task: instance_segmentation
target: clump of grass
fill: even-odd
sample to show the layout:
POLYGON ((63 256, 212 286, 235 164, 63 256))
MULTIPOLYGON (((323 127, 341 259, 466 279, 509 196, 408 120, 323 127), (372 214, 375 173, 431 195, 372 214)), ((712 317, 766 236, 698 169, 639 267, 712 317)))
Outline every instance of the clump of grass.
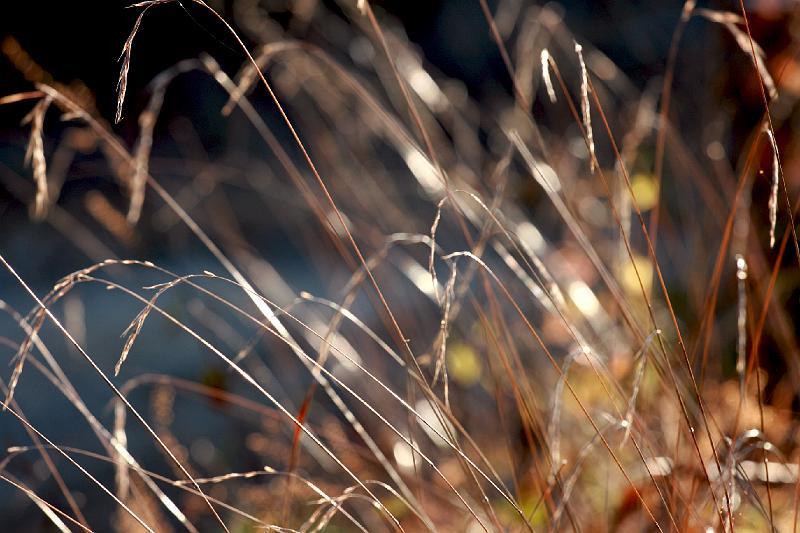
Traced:
MULTIPOLYGON (((798 251, 792 208, 775 135, 797 102, 780 94, 745 15, 683 6, 660 96, 641 91, 599 50, 576 39, 553 6, 523 8, 518 2, 502 2, 495 12, 478 2, 512 83, 507 98, 484 110, 461 85, 430 68, 392 19, 366 1, 340 3, 337 13, 320 7, 300 17, 313 29, 303 41, 243 0, 235 4, 236 26, 260 46, 252 53, 232 24, 200 0, 186 3, 157 0, 134 5, 140 11, 122 51, 115 122, 122 120, 135 39, 145 17, 175 6, 212 17, 221 35, 238 43, 245 62, 236 77, 228 74, 208 55, 183 60, 154 78, 131 149, 88 103, 40 74, 34 91, 0 98, 0 105, 30 105, 31 138, 25 157, 33 166, 33 214, 69 234, 95 261, 39 296, 0 249, 2 267, 33 304, 27 315, 0 301, 14 332, 0 338, 10 352, 11 376, 1 382, 7 423, 17 420, 30 439, 10 447, 0 466, 0 479, 19 490, 59 531, 99 530, 111 521, 117 530, 435 531, 646 530, 671 531, 796 529, 798 511, 797 418, 790 408, 798 386, 761 363, 765 333, 781 346, 796 347, 790 307, 781 304, 776 288, 789 239, 798 251), (696 156, 669 118, 683 109, 672 93, 682 32, 695 15, 725 27, 752 62, 765 107, 739 160, 707 165, 696 156), (102 152, 128 201, 126 216, 103 197, 103 210, 88 209, 124 247, 149 217, 167 214, 216 262, 191 273, 176 273, 155 258, 119 259, 77 219, 66 216, 48 185, 45 112, 54 107, 80 131, 82 150, 102 152), (182 158, 179 168, 200 167, 184 182, 163 178, 156 131, 170 87, 188 73, 205 75, 228 100, 219 113, 242 122, 263 146, 258 165, 242 155, 225 163, 241 170, 228 175, 215 160, 182 158), (115 301, 138 306, 115 358, 92 351, 59 310, 102 286, 115 301), (87 424, 99 448, 89 449, 50 439, 46 423, 27 419, 23 398, 29 373, 37 373, 87 424), (258 254, 254 236, 242 225, 254 203, 288 234, 318 275, 318 295, 258 254), (219 369, 199 380, 138 369, 174 354, 165 346, 174 333, 219 369), (111 396, 107 417, 63 366, 63 352, 74 353, 111 396), (748 208, 758 189, 759 159, 767 151, 772 162, 766 242, 748 208), (40 480, 16 466, 40 455, 59 492, 51 497, 36 492, 40 480), (80 473, 79 491, 94 491, 82 505, 61 471, 80 473), (781 179, 789 223, 777 243, 781 179), (220 419, 236 431, 215 434, 210 421, 220 419), (264 108, 250 94, 264 90, 272 107, 264 108), (782 103, 780 118, 772 115, 772 102, 782 103)), ((783 362, 794 370, 790 349, 783 362)))

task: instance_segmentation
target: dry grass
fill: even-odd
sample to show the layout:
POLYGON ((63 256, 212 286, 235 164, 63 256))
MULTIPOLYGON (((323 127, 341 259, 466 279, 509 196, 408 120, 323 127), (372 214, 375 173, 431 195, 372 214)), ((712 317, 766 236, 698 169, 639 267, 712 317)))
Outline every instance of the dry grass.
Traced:
POLYGON ((503 1, 494 12, 477 0, 513 85, 510 96, 484 106, 471 100, 463 85, 429 68, 392 19, 365 1, 340 2, 341 13, 294 8, 322 39, 301 41, 245 0, 235 3, 236 26, 260 46, 252 54, 231 25, 203 2, 156 0, 134 5, 140 12, 123 47, 115 122, 122 120, 137 31, 163 8, 210 16, 220 36, 239 45, 244 65, 232 78, 208 55, 185 60, 158 75, 148 87, 150 98, 138 116, 138 137, 130 148, 81 93, 73 93, 36 70, 34 91, 3 97, 0 105, 29 106, 32 195, 15 178, 3 179, 9 190, 33 201, 32 213, 66 235, 96 262, 59 280, 48 294, 38 295, 0 249, 5 276, 34 303, 26 315, 0 299, 0 308, 16 332, 0 338, 13 366, 0 385, 5 398, 2 424, 21 424, 30 440, 10 447, 0 466, 0 480, 17 488, 58 531, 103 531, 100 515, 118 531, 640 531, 796 531, 800 486, 794 403, 800 381, 793 311, 785 296, 797 282, 782 267, 790 240, 800 265, 791 182, 776 133, 789 127, 798 96, 781 92, 781 78, 751 35, 748 15, 684 6, 659 92, 641 91, 603 53, 572 35, 556 9, 503 1), (687 144, 700 137, 675 127, 684 103, 671 95, 683 30, 698 17, 725 27, 752 68, 765 107, 738 159, 727 158, 719 134, 699 150, 687 144), (183 275, 145 259, 118 259, 103 240, 58 206, 60 180, 48 175, 45 113, 57 111, 74 126, 61 158, 99 152, 128 199, 127 215, 97 190, 86 194, 87 210, 123 248, 140 241, 137 226, 159 217, 190 235, 217 263, 208 270, 183 275), (188 73, 207 75, 227 98, 221 114, 244 122, 263 148, 261 161, 158 160, 156 129, 170 86, 188 73), (288 273, 259 257, 245 225, 247 202, 258 202, 319 274, 322 295, 294 285, 288 273), (96 450, 50 440, 46 423, 29 421, 20 397, 32 372, 53 388, 39 398, 64 397, 96 438, 96 450), (84 336, 100 335, 73 315, 93 312, 83 295, 104 286, 117 301, 139 305, 114 358, 90 351, 84 336), (164 327, 224 370, 207 383, 139 370, 147 359, 172 357, 164 327), (65 369, 62 352, 76 355, 114 408, 101 414, 65 369), (20 466, 40 456, 59 491, 53 498, 36 493, 41 480, 20 466), (236 435, 217 435, 204 418, 237 421, 236 435), (191 176, 177 185, 156 176, 171 163, 191 176), (242 447, 218 462, 203 461, 231 440, 242 447), (60 473, 79 471, 88 504, 60 473), (761 185, 761 160, 767 157, 772 178, 761 185), (266 94, 272 107, 264 110, 250 94, 266 94), (248 192, 240 206, 226 190, 248 192), (245 169, 227 175, 223 165, 245 169))

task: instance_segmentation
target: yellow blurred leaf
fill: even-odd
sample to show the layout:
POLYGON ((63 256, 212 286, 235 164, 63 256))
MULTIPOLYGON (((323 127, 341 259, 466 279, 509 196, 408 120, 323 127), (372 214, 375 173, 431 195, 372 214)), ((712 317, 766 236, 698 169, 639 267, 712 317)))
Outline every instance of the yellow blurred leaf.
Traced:
POLYGON ((653 273, 650 260, 646 257, 639 255, 634 255, 634 262, 627 260, 622 267, 621 280, 622 286, 627 293, 632 296, 641 296, 641 289, 637 275, 637 271, 645 290, 649 292, 651 288, 653 280, 653 273), (636 269, 633 268, 635 263, 636 269))
POLYGON ((631 187, 635 199, 641 211, 647 211, 654 207, 658 201, 659 190, 656 183, 652 176, 643 174, 635 174, 631 181, 631 187))
POLYGON ((447 351, 446 362, 449 376, 460 385, 466 387, 472 386, 478 382, 482 375, 482 364, 478 356, 470 346, 462 343, 453 343, 447 351))

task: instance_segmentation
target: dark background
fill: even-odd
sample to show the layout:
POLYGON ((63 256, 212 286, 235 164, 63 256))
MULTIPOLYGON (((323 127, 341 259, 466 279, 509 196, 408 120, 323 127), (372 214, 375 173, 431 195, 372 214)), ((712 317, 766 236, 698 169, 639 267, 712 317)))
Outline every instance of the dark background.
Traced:
MULTIPOLYGON (((124 0, 62 2, 53 0, 40 2, 8 2, 0 20, 0 35, 13 35, 30 55, 57 80, 64 82, 79 79, 94 91, 99 109, 104 116, 113 117, 120 52, 140 10, 126 8, 131 2, 124 0)), ((499 82, 508 86, 508 79, 477 0, 451 0, 411 1, 395 0, 373 2, 374 9, 388 11, 402 22, 411 40, 419 44, 427 60, 446 75, 462 79, 475 97, 481 98, 499 82)), ((578 36, 602 50, 637 83, 642 84, 664 69, 667 47, 680 14, 682 2, 579 1, 562 1, 566 23, 578 36)), ((189 2, 184 2, 185 10, 177 4, 158 6, 149 12, 135 41, 128 93, 134 100, 146 83, 156 74, 179 60, 207 51, 226 69, 236 71, 244 59, 232 38, 205 11, 189 2)), ((3 94, 31 88, 29 83, 5 61, 0 63, 0 89, 3 94)), ((14 125, 4 121, 0 127, 5 135, 14 130, 14 125)), ((222 16, 230 14, 232 2, 226 1, 222 7, 222 16)), ((686 42, 691 42, 691 27, 686 42)))
MULTIPOLYGON (((46 0, 4 3, 0 19, 0 37, 13 36, 26 52, 57 81, 67 83, 78 79, 92 91, 100 114, 111 119, 114 115, 120 51, 140 11, 127 0, 69 2, 46 0)), ((461 79, 478 102, 498 91, 510 93, 510 82, 477 0, 441 0, 419 1, 388 0, 371 2, 377 11, 385 11, 396 17, 431 65, 447 76, 461 79)), ((566 25, 582 40, 600 49, 640 88, 664 73, 670 40, 680 16, 683 1, 566 0, 556 3, 562 8, 566 25)), ((189 1, 156 7, 148 12, 134 43, 125 116, 131 116, 145 104, 144 87, 157 74, 180 60, 208 52, 232 75, 244 61, 240 48, 217 20, 189 1)), ((720 27, 710 29, 707 21, 692 20, 681 42, 674 92, 698 90, 697 85, 712 81, 721 102, 744 91, 740 81, 749 77, 752 66, 720 27), (694 60, 701 54, 703 62, 694 60)), ((788 0, 749 0, 752 34, 768 53, 782 49, 788 39, 787 19, 791 4, 788 0)), ((26 131, 18 123, 31 106, 20 104, 0 109, 0 142, 19 146, 25 142, 26 131)), ((0 95, 31 89, 31 84, 4 57, 0 57, 0 95)), ((761 106, 756 93, 745 99, 737 98, 743 131, 748 131, 761 106)), ((235 26, 232 0, 220 0, 210 4, 235 26)), ((133 140, 139 127, 132 119, 115 126, 123 138, 133 140)), ((699 2, 699 6, 739 12, 739 1, 699 2)), ((0 191, 0 213, 9 209, 10 199, 0 191)), ((17 167, 16 162, 4 156, 4 163, 17 167)), ((331 10, 339 9, 334 2, 324 1, 331 10)), ((314 42, 314 34, 297 36, 314 42)), ((198 101, 195 93, 184 96, 198 101)), ((166 102, 180 102, 183 96, 166 102)), ((488 1, 493 10, 497 2, 488 1)), ((214 132, 209 133, 212 144, 214 132)))

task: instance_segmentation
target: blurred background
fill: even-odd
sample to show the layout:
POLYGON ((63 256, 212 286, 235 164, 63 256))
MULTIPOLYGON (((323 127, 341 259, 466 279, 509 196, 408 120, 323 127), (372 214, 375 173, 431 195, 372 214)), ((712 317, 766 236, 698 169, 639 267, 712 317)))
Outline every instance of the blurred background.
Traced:
MULTIPOLYGON (((149 172, 269 297, 286 306, 302 291, 338 301, 353 271, 323 230, 311 208, 241 112, 222 115, 228 96, 208 74, 194 70, 176 77, 169 85, 152 134, 149 172)), ((31 216, 36 184, 24 160, 31 126, 22 124, 33 102, 0 106, 0 252, 39 296, 46 294, 61 277, 108 258, 147 260, 178 274, 222 271, 217 260, 155 193, 148 190, 136 225, 125 219, 131 193, 94 137, 53 111, 44 121, 44 152, 47 158, 52 203, 43 217, 31 216)), ((670 135, 662 179, 659 257, 682 324, 691 340, 701 339, 704 298, 737 179, 765 109, 751 59, 725 26, 696 16, 686 26, 675 55, 670 135)), ((580 131, 563 105, 555 109, 541 94, 539 56, 539 34, 564 27, 560 45, 550 48, 575 96, 581 81, 569 53, 572 37, 584 45, 591 71, 605 83, 601 91, 610 125, 622 145, 634 145, 629 161, 646 198, 656 151, 655 136, 646 130, 636 139, 637 114, 656 112, 673 38, 681 19, 682 1, 563 1, 544 4, 522 0, 488 1, 516 64, 534 54, 532 115, 547 141, 554 139, 552 156, 575 210, 610 262, 621 253, 605 203, 597 201, 599 185, 590 181, 580 131)), ((156 5, 146 13, 133 43, 122 121, 114 125, 121 52, 141 10, 122 0, 98 2, 14 2, 0 17, 0 96, 29 90, 38 82, 63 86, 131 148, 136 146, 155 77, 178 62, 208 54, 232 78, 245 63, 241 48, 215 17, 191 2, 156 5)), ((500 130, 512 125, 534 138, 514 113, 514 86, 477 0, 401 1, 370 2, 392 44, 401 43, 409 65, 419 65, 466 117, 434 141, 459 143, 460 126, 471 131, 444 164, 490 198, 498 190, 552 247, 550 261, 557 279, 576 277, 592 288, 600 282, 540 189, 530 178, 493 183, 489 177, 506 150, 500 130)), ((267 71, 304 139, 369 254, 381 249, 384 236, 402 231, 428 234, 437 209, 399 157, 383 145, 361 138, 359 105, 344 97, 320 103, 313 67, 286 61, 267 71), (360 173, 381 175, 373 191, 353 179, 360 173), (339 176, 340 159, 356 162, 339 176)), ((203 347, 161 319, 150 319, 115 383, 129 385, 131 401, 154 419, 161 435, 180 441, 184 452, 203 474, 260 468, 272 444, 249 415, 239 415, 224 396, 176 401, 170 387, 158 388, 159 376, 171 376, 215 390, 246 395, 235 377, 203 347)), ((363 82, 409 131, 416 132, 396 90, 387 90, 391 79, 368 26, 348 1, 226 0, 207 3, 239 33, 249 50, 288 38, 318 47, 363 82)), ((782 100, 776 108, 776 135, 791 199, 800 192, 795 126, 800 85, 798 4, 789 0, 746 1, 752 35, 761 46, 782 100)), ((251 370, 299 408, 311 379, 291 366, 289 349, 264 346, 244 321, 223 319, 226 310, 178 288, 162 305, 235 353, 262 352, 251 370)), ((120 335, 144 305, 95 283, 65 295, 54 309, 103 370, 111 374, 125 340, 120 335)), ((781 317, 768 325, 760 342, 768 402, 786 414, 799 408, 793 371, 800 275, 791 248, 784 257, 777 294, 781 317)), ((81 449, 96 449, 96 436, 42 373, 26 367, 15 396, 30 420, 55 442, 81 449)), ((726 261, 717 309, 719 325, 706 351, 712 354, 709 373, 722 381, 735 377, 737 292, 733 262, 726 261)), ((112 396, 76 351, 48 324, 42 334, 83 399, 109 428, 113 417, 112 396)), ((762 265, 750 263, 757 279, 767 277, 776 251, 767 248, 770 150, 760 151, 765 176, 752 182, 749 227, 740 251, 757 249, 762 265)), ((6 485, 0 487, 0 531, 46 531, 51 525, 22 493, 6 485)), ((401 286, 389 286, 390 299, 421 353, 438 330, 438 321, 416 324, 418 305, 401 286)), ((37 455, 24 452, 7 464, 46 500, 59 501, 60 490, 37 455)), ((253 89, 249 100, 296 166, 303 160, 263 86, 253 89)), ((108 514, 103 496, 74 470, 63 473, 88 521, 105 530, 108 514)), ((145 466, 162 471, 168 463, 140 429, 131 428, 127 438, 145 466)), ((0 272, 0 299, 24 315, 35 305, 6 271, 0 272)), ((136 287, 164 282, 159 273, 110 266, 106 279, 136 287)), ((0 448, 30 443, 24 427, 5 413, 0 416, 0 448)), ((453 220, 439 238, 449 252, 464 247, 453 220)), ((381 328, 373 302, 361 295, 352 308, 381 328)), ((481 405, 491 394, 472 388, 467 370, 462 394, 481 405)), ((613 153, 605 135, 598 135, 598 155, 613 170, 613 153)), ((699 2, 701 8, 738 12, 738 2, 699 2)), ((21 340, 13 320, 0 321, 0 337, 21 340)), ((113 465, 94 465, 100 479, 113 484, 113 465)), ((571 345, 554 332, 549 339, 567 354, 571 345)), ((632 364, 620 354, 618 371, 624 376, 632 364)), ((646 255, 641 234, 632 238, 642 256, 646 255)), ((245 302, 230 286, 215 289, 245 302)), ((796 433, 788 429, 777 437, 788 443, 796 433)), ((480 420, 481 407, 463 416, 480 420)), ((511 439, 523 441, 521 425, 511 439)), ((425 268, 424 249, 417 259, 425 268)))

